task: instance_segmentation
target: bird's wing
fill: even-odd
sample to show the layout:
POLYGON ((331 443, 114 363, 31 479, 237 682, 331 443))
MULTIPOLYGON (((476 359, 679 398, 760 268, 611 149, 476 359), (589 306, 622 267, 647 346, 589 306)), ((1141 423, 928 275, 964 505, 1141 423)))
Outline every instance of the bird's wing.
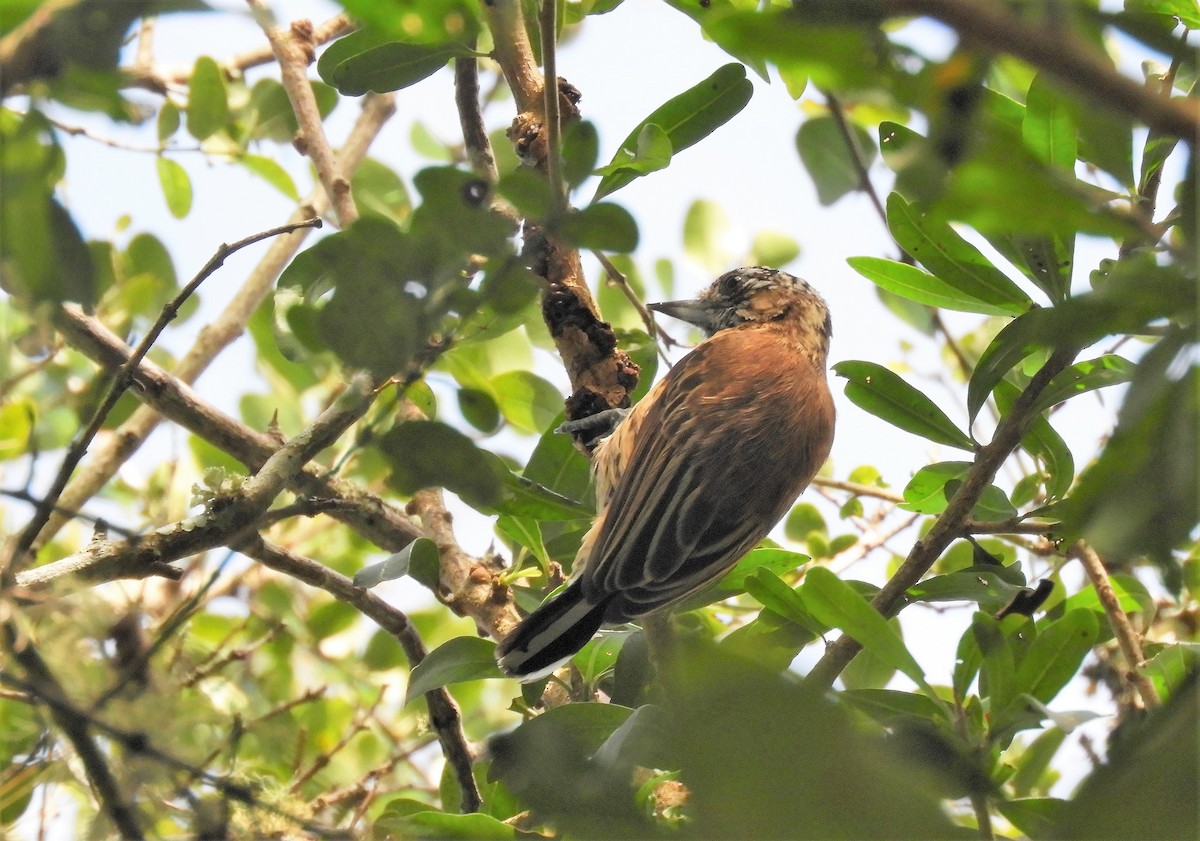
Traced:
POLYGON ((721 332, 699 346, 672 369, 643 418, 625 468, 617 480, 582 578, 590 602, 617 593, 627 605, 629 616, 640 615, 682 597, 719 576, 763 538, 811 478, 827 454, 832 420, 824 372, 795 362, 766 330, 721 332))

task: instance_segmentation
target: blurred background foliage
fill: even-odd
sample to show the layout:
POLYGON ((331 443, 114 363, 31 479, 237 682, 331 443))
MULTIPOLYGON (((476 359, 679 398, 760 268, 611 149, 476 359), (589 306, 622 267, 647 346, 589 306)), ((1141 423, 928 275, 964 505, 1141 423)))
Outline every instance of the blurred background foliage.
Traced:
MULTIPOLYGON (((677 661, 656 678, 639 628, 620 628, 593 640, 551 684, 521 687, 500 677, 471 608, 448 609, 435 540, 390 547, 319 513, 328 499, 286 494, 262 531, 275 544, 412 603, 407 616, 431 653, 421 661, 352 602, 221 548, 175 558, 183 575, 100 585, 68 576, 46 590, 4 578, 0 703, 0 827, 21 837, 104 837, 129 831, 113 814, 115 790, 146 837, 408 837, 1193 838, 1199 809, 1197 468, 1195 54, 1187 36, 1200 22, 1195 0, 1107 3, 675 2, 675 25, 721 46, 729 62, 646 115, 597 112, 563 127, 561 173, 573 210, 558 203, 544 173, 523 164, 504 131, 515 112, 498 64, 496 3, 345 1, 349 22, 330 30, 309 79, 321 118, 361 97, 419 85, 451 64, 477 56, 498 178, 472 167, 463 142, 436 137, 410 115, 410 143, 429 165, 403 172, 367 156, 347 179, 360 218, 301 249, 242 325, 254 346, 254 371, 227 371, 244 425, 282 440, 300 434, 357 369, 401 378, 317 464, 323 474, 401 502, 430 486, 454 492, 495 535, 488 557, 498 590, 529 610, 567 574, 592 512, 587 460, 560 434, 564 390, 521 220, 612 265, 590 279, 601 314, 640 370, 636 401, 664 364, 639 302, 677 295, 675 264, 638 253, 640 219, 620 204, 622 188, 705 151, 707 138, 746 107, 756 77, 786 86, 803 117, 793 143, 823 206, 866 190, 895 244, 889 252, 844 255, 895 318, 946 362, 934 379, 879 361, 841 359, 832 369, 849 402, 903 432, 958 453, 903 476, 831 464, 816 499, 798 503, 779 533, 679 612, 677 661), (944 527, 955 538, 885 619, 870 606, 881 584, 835 575, 868 554, 894 573, 915 543, 944 527), (909 603, 974 612, 935 682, 894 614, 909 603), (482 803, 471 813, 420 696, 448 687, 460 710, 482 803), (1101 693, 1112 725, 1064 791, 1064 744, 1094 714, 1055 702, 1069 685, 1101 693), (800 677, 841 632, 863 645, 832 692, 800 677), (1081 447, 1055 416, 1066 402, 1088 400, 1112 417, 1107 432, 1081 447), (903 23, 928 12, 956 30, 949 55, 925 54, 903 23), (91 737, 113 785, 105 790, 60 718, 65 708, 91 737), (979 471, 992 434, 1018 418, 1002 477, 979 471), (34 647, 67 696, 48 695, 22 652, 34 647), (1113 44, 1144 58, 1144 79, 1121 77, 1113 44), (1144 662, 1131 663, 1114 618, 1123 617, 1144 662), (974 502, 960 511, 953 501, 983 476, 974 502)), ((23 1, 0 9, 0 284, 0 454, 9 548, 73 439, 93 416, 110 382, 60 320, 72 305, 135 345, 193 271, 142 224, 161 209, 186 220, 197 188, 180 155, 243 169, 296 205, 308 200, 291 172, 298 117, 278 77, 251 82, 221 44, 170 79, 139 55, 158 15, 223 14, 193 2, 23 1), (134 206, 111 239, 84 238, 64 183, 69 136, 100 140, 87 125, 140 124, 150 136, 163 204, 134 206)), ((67 526, 35 544, 38 565, 82 553, 92 540, 150 534, 220 505, 248 473, 244 458, 218 436, 186 433, 187 446, 115 475, 67 526)), ((714 274, 737 263, 788 264, 807 235, 792 219, 756 234, 747 255, 725 247, 729 217, 718 196, 692 204, 681 235, 686 257, 714 274)), ((566 0, 555 8, 558 40, 588 38, 590 17, 614 13, 638 27, 638 3, 566 0)), ((104 417, 98 442, 130 423, 144 393, 130 388, 104 417)), ((524 24, 540 61, 539 3, 524 0, 524 24)), ((170 372, 180 359, 156 344, 147 359, 170 372)), ((189 297, 177 323, 196 317, 189 297)))

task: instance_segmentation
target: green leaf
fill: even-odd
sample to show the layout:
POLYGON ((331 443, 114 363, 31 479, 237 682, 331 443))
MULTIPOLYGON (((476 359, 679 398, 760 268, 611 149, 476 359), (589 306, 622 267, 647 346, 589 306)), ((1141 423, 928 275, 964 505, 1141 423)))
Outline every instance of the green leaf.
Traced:
POLYGON ((454 637, 428 653, 425 658, 412 669, 405 697, 405 704, 426 693, 454 683, 504 677, 495 661, 495 644, 489 640, 471 636, 454 637))
POLYGON ((1044 334, 1045 310, 1033 310, 1013 320, 1000 331, 980 356, 968 385, 968 415, 972 424, 996 385, 1009 371, 1041 346, 1040 337, 1044 334))
POLYGON ((816 6, 811 16, 805 13, 809 7, 752 11, 744 2, 702 4, 681 0, 669 0, 674 7, 697 18, 707 35, 729 53, 757 69, 766 61, 774 62, 786 79, 810 78, 814 85, 826 90, 878 89, 893 72, 868 32, 873 23, 864 27, 851 26, 852 16, 841 13, 836 6, 816 6), (713 5, 726 7, 719 11, 713 5))
POLYGON ((542 435, 529 458, 523 474, 526 478, 552 491, 571 498, 582 499, 590 497, 591 479, 589 462, 574 448, 569 436, 557 433, 551 428, 542 435))
POLYGON ((760 568, 744 579, 743 584, 747 593, 774 613, 815 634, 820 634, 830 627, 830 623, 823 624, 812 614, 799 594, 770 569, 760 568))
POLYGON ((360 214, 374 214, 390 220, 396 224, 401 225, 406 221, 412 209, 408 193, 403 181, 391 168, 368 156, 361 161, 351 177, 351 186, 353 195, 360 214))
POLYGON ((810 503, 800 502, 795 505, 786 517, 784 527, 786 537, 790 540, 798 542, 805 542, 813 531, 825 536, 828 532, 828 528, 824 518, 819 509, 810 503))
POLYGON ((923 671, 906 647, 894 627, 853 588, 824 567, 814 567, 807 572, 800 591, 805 607, 819 620, 842 630, 875 655, 910 678, 928 694, 933 694, 924 677, 923 671))
POLYGON ((1067 613, 1060 619, 1041 629, 1018 666, 1015 679, 1015 692, 1029 695, 1044 703, 1049 703, 1074 676, 1098 637, 1099 627, 1096 614, 1090 610, 1078 609, 1067 613))
POLYGON ((36 442, 33 437, 36 414, 36 405, 28 398, 10 399, 4 405, 0 405, 0 460, 9 461, 35 449, 36 442))
POLYGON ((503 737, 502 749, 494 753, 493 763, 489 773, 489 779, 505 779, 511 772, 516 755, 524 752, 523 748, 534 749, 536 753, 543 753, 553 744, 568 741, 585 756, 593 755, 634 712, 629 708, 614 704, 581 703, 556 706, 525 722, 503 737))
POLYGON ((981 610, 995 614, 1026 588, 1006 580, 1002 574, 987 568, 974 567, 964 570, 927 578, 909 588, 908 597, 916 601, 930 602, 970 600, 979 604, 981 610))
POLYGON ((567 125, 563 132, 562 145, 563 177, 568 186, 573 189, 577 187, 593 173, 599 153, 599 137, 595 124, 586 120, 575 120, 567 125))
MULTIPOLYGON (((1022 440, 1022 448, 1040 460, 1046 474, 1045 485, 1047 497, 1051 501, 1062 499, 1075 479, 1075 467, 1072 454, 1066 443, 1044 416, 1034 415, 1028 430, 1022 440)), ((1019 388, 1002 379, 996 386, 995 393, 998 407, 1003 415, 1009 414, 1020 392, 1019 388)))
POLYGON ((1032 841, 1055 841, 1061 837, 1061 821, 1067 810, 1068 802, 1057 798, 1045 797, 1027 797, 1008 800, 1000 799, 996 801, 996 809, 1022 833, 1032 841))
POLYGON ((408 87, 426 78, 441 69, 453 58, 471 53, 460 43, 405 43, 393 41, 381 41, 381 36, 371 30, 362 30, 340 39, 328 48, 318 63, 318 70, 323 80, 348 96, 358 96, 369 92, 384 93, 408 87))
MULTIPOLYGON (((940 462, 920 468, 903 490, 905 501, 898 506, 904 510, 925 514, 938 514, 944 511, 955 491, 972 466, 970 462, 940 462)), ((983 520, 1006 520, 1017 515, 1016 511, 1003 491, 993 485, 988 485, 972 511, 972 517, 983 520)))
POLYGON ((427 566, 432 563, 435 567, 439 562, 439 554, 436 544, 427 538, 418 538, 410 543, 401 550, 381 562, 363 567, 354 574, 353 581, 354 585, 368 590, 385 581, 394 580, 408 574, 412 564, 427 566))
POLYGON ((736 591, 744 589, 746 579, 761 568, 777 575, 798 569, 812 560, 807 555, 782 549, 761 547, 750 551, 727 573, 716 584, 718 589, 736 591))
POLYGON ((992 234, 985 237, 1002 255, 1020 269, 1055 304, 1066 299, 1069 295, 1074 255, 1074 237, 1057 234, 1038 235, 1017 233, 992 234))
POLYGON ((955 702, 961 706, 965 704, 968 690, 979 672, 983 661, 983 655, 974 628, 968 628, 960 638, 956 651, 956 656, 952 676, 952 685, 955 702))
POLYGON ((1016 696, 1016 659, 1011 645, 1000 623, 987 613, 978 612, 973 615, 970 631, 980 652, 980 695, 986 697, 992 714, 992 726, 996 726, 997 712, 1007 707, 1016 696))
POLYGON ((823 206, 831 205, 844 195, 862 189, 862 182, 854 156, 859 157, 864 168, 870 166, 877 154, 875 143, 866 130, 856 124, 849 124, 858 151, 852 154, 834 118, 828 114, 808 118, 800 127, 795 142, 800 158, 816 187, 819 201, 823 206))
MULTIPOLYGON (((753 86, 746 77, 745 67, 737 62, 721 67, 705 80, 663 104, 638 124, 620 146, 611 163, 616 164, 626 163, 637 156, 639 141, 646 126, 652 124, 657 126, 665 133, 672 154, 677 154, 707 136, 742 110, 752 96, 753 86)), ((603 176, 593 200, 603 198, 631 182, 642 173, 625 169, 603 176)), ((653 140, 660 153, 665 147, 660 140, 653 140)))
POLYGON ((1135 369, 1135 365, 1117 354, 1106 354, 1090 360, 1079 362, 1054 377, 1039 396, 1031 411, 1032 414, 1040 414, 1048 409, 1073 397, 1097 389, 1125 383, 1132 379, 1135 369))
POLYGON ((520 432, 528 434, 542 434, 562 411, 563 397, 554 385, 529 371, 515 370, 498 374, 490 380, 500 410, 508 421, 520 432))
MULTIPOLYGON (((292 178, 282 166, 272 159, 260 155, 246 154, 238 157, 238 162, 249 171, 261 178, 293 201, 300 201, 300 196, 292 178)), ((358 194, 354 196, 358 200, 358 194)))
POLYGON ((982 254, 954 231, 948 223, 934 219, 908 202, 898 193, 893 192, 887 199, 887 218, 889 229, 902 248, 944 282, 971 298, 1003 308, 1011 314, 1019 314, 1029 309, 1031 302, 1028 296, 982 254))
POLYGON ((156 122, 156 132, 160 144, 164 143, 179 130, 181 122, 180 110, 171 100, 166 100, 161 107, 156 122))
POLYGON ((525 837, 516 828, 492 816, 480 813, 458 814, 427 810, 403 816, 383 815, 373 828, 377 837, 418 838, 423 839, 458 839, 462 841, 505 841, 525 837))
POLYGON ((619 205, 601 202, 568 214, 557 226, 558 231, 569 241, 579 248, 603 251, 630 252, 637 247, 639 235, 637 223, 629 212, 619 205))
POLYGON ((942 444, 970 451, 975 449, 975 443, 953 423, 931 400, 892 371, 878 364, 862 361, 843 361, 832 367, 835 373, 848 379, 845 391, 847 397, 861 408, 901 429, 942 444))
POLYGON ((549 556, 543 541, 541 530, 537 521, 528 518, 503 515, 498 518, 495 525, 497 531, 528 551, 536 558, 541 569, 545 572, 549 570, 549 556))
POLYGON ((1022 126, 1022 134, 1025 142, 1039 160, 1051 165, 1064 168, 1073 173, 1077 154, 1076 128, 1070 103, 1047 79, 1045 73, 1039 73, 1034 79, 1026 95, 1026 109, 1022 126))
POLYGON ((1075 296, 1052 308, 1036 309, 1019 316, 999 332, 981 356, 968 386, 968 410, 972 421, 995 385, 1020 361, 1042 347, 1083 348, 1109 334, 1138 332, 1149 322, 1162 318, 1180 317, 1199 306, 1197 286, 1193 279, 1184 278, 1176 266, 1159 266, 1132 258, 1113 263, 1096 292, 1075 296))
POLYGON ((669 135, 661 126, 649 122, 640 131, 634 149, 622 160, 617 160, 596 170, 596 174, 603 177, 628 172, 638 176, 662 169, 669 165, 673 152, 669 135))
POLYGON ((174 217, 182 219, 187 216, 192 204, 192 188, 190 179, 185 169, 178 162, 159 155, 156 159, 157 172, 162 190, 169 210, 174 217))
POLYGON ((800 253, 800 247, 796 240, 786 234, 777 231, 763 230, 755 234, 751 245, 749 261, 757 265, 780 267, 785 265, 798 257, 800 253))
POLYGON ((310 611, 306 623, 315 638, 319 641, 351 628, 358 620, 360 615, 355 607, 345 602, 339 601, 330 601, 319 604, 310 611))
POLYGON ((849 703, 882 724, 887 725, 897 720, 914 717, 931 721, 947 719, 945 709, 925 696, 913 693, 887 689, 852 689, 841 692, 839 698, 849 703))
POLYGON ((490 455, 493 469, 501 478, 500 493, 490 506, 482 506, 498 513, 527 517, 541 521, 574 520, 593 517, 594 511, 582 503, 552 491, 525 477, 517 475, 508 470, 499 456, 490 455))
POLYGON ((887 259, 867 256, 847 258, 847 263, 860 274, 882 289, 921 304, 950 310, 979 313, 989 315, 1013 315, 1015 307, 1008 305, 999 306, 971 297, 937 277, 911 265, 887 259))
POLYGON ((207 56, 201 56, 196 61, 190 81, 187 111, 187 128, 189 133, 198 140, 204 140, 228 125, 230 118, 227 89, 223 72, 215 60, 207 56))
POLYGON ((436 421, 411 420, 394 427, 381 438, 378 446, 388 458, 392 471, 389 481, 400 493, 411 494, 425 487, 443 487, 458 494, 473 506, 493 506, 501 499, 503 478, 496 471, 494 462, 466 436, 451 427, 436 421))

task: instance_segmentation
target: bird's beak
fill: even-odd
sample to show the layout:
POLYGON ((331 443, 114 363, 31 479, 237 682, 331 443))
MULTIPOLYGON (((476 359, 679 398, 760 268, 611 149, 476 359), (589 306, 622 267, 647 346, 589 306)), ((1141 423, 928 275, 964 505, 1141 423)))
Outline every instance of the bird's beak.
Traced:
POLYGON ((685 300, 648 304, 648 308, 694 325, 708 333, 712 332, 715 325, 716 310, 709 302, 699 299, 685 300))

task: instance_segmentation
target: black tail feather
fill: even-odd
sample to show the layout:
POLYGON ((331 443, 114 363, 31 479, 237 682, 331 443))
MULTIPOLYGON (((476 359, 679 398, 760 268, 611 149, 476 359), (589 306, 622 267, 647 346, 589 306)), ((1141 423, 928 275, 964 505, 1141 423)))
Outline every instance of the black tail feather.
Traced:
POLYGON ((581 584, 577 580, 555 598, 541 606, 520 623, 497 647, 496 656, 501 669, 507 674, 526 682, 535 680, 551 672, 583 647, 598 631, 604 620, 605 603, 591 605, 585 600, 581 584))

